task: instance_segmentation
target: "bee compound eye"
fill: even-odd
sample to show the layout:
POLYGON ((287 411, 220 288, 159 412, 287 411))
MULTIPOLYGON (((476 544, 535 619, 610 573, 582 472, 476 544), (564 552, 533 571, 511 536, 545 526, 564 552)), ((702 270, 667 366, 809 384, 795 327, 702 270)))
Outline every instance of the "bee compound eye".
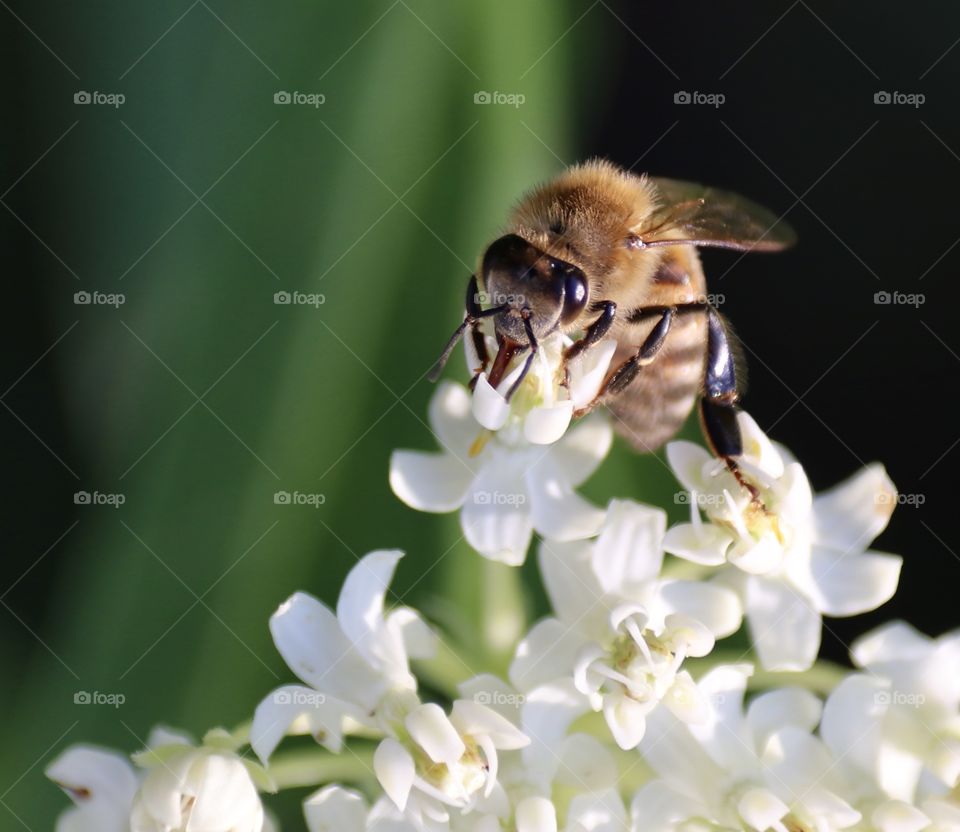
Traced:
POLYGON ((588 299, 588 286, 586 278, 582 271, 572 266, 568 269, 564 282, 564 298, 561 318, 563 323, 570 323, 578 317, 585 307, 588 299))

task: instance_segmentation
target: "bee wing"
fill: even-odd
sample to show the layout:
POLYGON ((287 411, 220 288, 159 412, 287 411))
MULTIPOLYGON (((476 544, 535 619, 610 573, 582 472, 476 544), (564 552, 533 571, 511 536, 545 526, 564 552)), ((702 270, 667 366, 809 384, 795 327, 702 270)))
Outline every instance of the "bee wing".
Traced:
POLYGON ((769 210, 737 194, 693 183, 663 178, 651 178, 661 198, 661 206, 637 232, 644 246, 656 246, 685 244, 742 250, 779 251, 793 244, 796 239, 793 229, 769 210))

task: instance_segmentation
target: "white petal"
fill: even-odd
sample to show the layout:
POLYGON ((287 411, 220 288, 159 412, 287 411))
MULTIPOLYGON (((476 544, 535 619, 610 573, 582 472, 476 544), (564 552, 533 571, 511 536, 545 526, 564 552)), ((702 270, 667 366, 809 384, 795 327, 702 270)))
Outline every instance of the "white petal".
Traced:
POLYGON ((530 443, 538 445, 549 445, 559 440, 564 434, 571 421, 573 414, 573 401, 566 400, 549 406, 544 405, 531 409, 525 418, 523 428, 525 437, 530 443))
POLYGON ((515 723, 518 719, 519 710, 524 698, 520 693, 507 682, 492 674, 484 673, 474 676, 456 686, 461 699, 467 699, 487 706, 498 712, 503 717, 515 723))
POLYGON ((404 553, 399 550, 376 550, 367 554, 350 570, 342 586, 337 606, 337 617, 344 634, 352 641, 355 648, 365 656, 370 665, 383 671, 396 684, 415 688, 415 683, 409 676, 408 666, 401 630, 391 630, 385 626, 383 611, 385 596, 393 577, 397 565, 404 553))
POLYGON ((462 506, 475 473, 467 463, 449 454, 402 450, 396 450, 390 456, 389 483, 394 494, 407 505, 417 510, 438 513, 453 511, 462 506))
POLYGON ((149 731, 147 742, 147 748, 152 750, 171 745, 193 746, 197 743, 188 733, 162 725, 156 725, 149 731))
POLYGON ((563 740, 559 754, 560 759, 555 778, 556 785, 565 785, 578 791, 585 790, 593 792, 614 787, 619 779, 619 775, 616 763, 607 747, 595 737, 585 734, 571 734, 563 740))
POLYGON ((871 780, 876 779, 879 773, 877 766, 880 761, 880 745, 883 735, 882 722, 889 700, 888 684, 885 680, 864 674, 854 673, 843 679, 832 691, 825 704, 819 732, 835 757, 845 759, 867 773, 871 780))
POLYGON ((470 736, 488 735, 498 750, 515 750, 529 745, 530 739, 510 721, 492 709, 480 703, 468 700, 456 700, 453 705, 450 720, 462 734, 470 736))
POLYGON ((517 804, 515 813, 516 832, 556 832, 557 826, 556 811, 551 801, 541 797, 534 796, 525 798, 517 804))
MULTIPOLYGON (((703 732, 707 730, 705 725, 688 725, 681 722, 666 708, 654 708, 647 720, 647 729, 639 749, 644 759, 659 776, 672 783, 685 784, 689 783, 706 795, 712 784, 720 782, 729 774, 708 755, 703 744, 693 736, 692 730, 703 732)), ((728 742, 736 742, 736 737, 729 737, 728 742)))
POLYGON ((336 785, 331 785, 323 788, 309 796, 304 802, 304 814, 309 832, 341 832, 341 830, 362 830, 366 827, 367 811, 366 801, 359 792, 336 785))
POLYGON ((767 670, 798 671, 808 669, 815 659, 820 645, 822 618, 810 602, 784 581, 751 575, 746 584, 745 604, 752 642, 762 665, 767 670))
POLYGON ((490 385, 485 373, 481 373, 477 380, 472 399, 472 413, 478 423, 489 430, 496 431, 503 427, 510 415, 510 404, 503 395, 490 385))
POLYGON ((838 556, 835 552, 815 547, 812 553, 810 566, 815 602, 823 614, 838 617, 855 615, 872 610, 889 600, 897 589, 902 563, 900 556, 879 553, 849 554, 838 556))
POLYGON ((660 586, 660 597, 670 611, 682 613, 695 618, 704 624, 716 638, 724 638, 737 631, 741 625, 743 612, 741 601, 735 592, 719 584, 681 580, 667 580, 660 586))
POLYGON ((689 523, 681 523, 669 529, 663 538, 663 547, 666 552, 698 564, 710 566, 717 566, 726 562, 727 552, 733 540, 729 532, 722 528, 711 524, 703 524, 699 526, 689 523))
POLYGON ((659 575, 663 559, 662 541, 666 530, 666 514, 663 510, 643 505, 627 500, 612 500, 609 505, 605 524, 594 545, 593 568, 605 592, 628 597, 640 584, 659 575))
POLYGON ((397 607, 386 616, 386 623, 388 628, 395 632, 403 645, 408 656, 417 659, 430 659, 435 655, 438 642, 438 636, 421 617, 417 611, 407 607, 397 607))
POLYGON ((451 765, 459 760, 467 750, 464 743, 453 724, 440 707, 434 703, 427 703, 417 707, 408 714, 405 720, 405 725, 412 738, 427 754, 435 762, 451 765))
POLYGON ((450 381, 441 381, 429 404, 428 419, 440 445, 453 453, 465 456, 478 432, 478 426, 471 414, 471 396, 467 389, 461 385, 450 381))
POLYGON ((632 829, 638 832, 675 832, 686 819, 697 817, 705 817, 709 815, 707 808, 686 794, 681 794, 662 780, 654 780, 643 785, 633 798, 631 806, 632 829))
POLYGON ((298 592, 283 603, 270 619, 270 628, 276 647, 290 668, 308 685, 345 701, 353 701, 372 708, 384 690, 383 680, 370 667, 365 659, 342 632, 339 621, 325 605, 306 593, 298 592))
POLYGON ((775 479, 782 476, 785 468, 781 454, 777 448, 762 431, 752 417, 745 411, 740 411, 738 415, 738 423, 741 432, 744 456, 754 465, 770 477, 775 479))
POLYGON ((472 485, 460 515, 462 529, 469 544, 483 556, 512 565, 523 564, 532 535, 533 525, 530 515, 530 501, 525 488, 523 474, 508 459, 488 461, 472 485))
POLYGON ((881 832, 918 832, 931 824, 931 819, 919 809, 903 801, 886 801, 876 808, 871 815, 872 824, 881 832))
MULTIPOLYGON (((702 749, 701 755, 705 753, 718 766, 727 771, 749 771, 755 762, 755 750, 751 745, 744 721, 742 705, 747 683, 752 671, 751 665, 720 665, 707 672, 701 679, 698 686, 702 695, 709 705, 704 720, 689 724, 689 733, 698 740, 702 749)), ((684 751, 682 747, 675 754, 684 751)))
POLYGON ((646 726, 646 716, 651 709, 650 704, 642 704, 631 698, 619 692, 605 694, 603 708, 604 716, 614 738, 620 748, 624 750, 630 750, 636 747, 643 738, 646 726))
POLYGON ((519 644, 509 671, 509 679, 518 690, 528 691, 540 685, 572 674, 580 650, 584 642, 583 637, 556 618, 546 618, 537 623, 519 644))
POLYGON ((582 352, 568 364, 570 379, 569 391, 571 400, 576 408, 583 408, 592 403, 599 393, 611 361, 618 345, 615 339, 607 339, 582 352))
POLYGON ((522 750, 522 757, 526 770, 536 777, 544 789, 549 789, 562 760, 562 749, 566 741, 570 724, 589 710, 587 700, 575 690, 570 680, 563 680, 555 683, 542 685, 528 693, 521 709, 521 725, 524 733, 532 742, 522 750))
POLYGON ((811 692, 801 688, 787 687, 764 693, 752 700, 747 710, 746 721, 752 735, 754 749, 763 749, 771 735, 784 726, 791 725, 812 732, 820 722, 823 707, 820 699, 811 692))
POLYGON ((120 753, 87 745, 75 745, 65 750, 46 768, 45 773, 48 778, 65 790, 76 804, 97 802, 117 808, 119 814, 127 813, 138 783, 134 770, 128 758, 120 753))
POLYGON ((591 543, 584 541, 560 542, 544 540, 538 548, 538 564, 548 599, 555 614, 569 626, 598 637, 606 632, 606 605, 603 591, 593 566, 594 557, 591 543))
POLYGON ((592 794, 579 794, 572 800, 568 809, 566 828, 580 832, 620 832, 629 828, 622 800, 615 789, 608 789, 601 792, 592 794))
POLYGON ((896 505, 896 490, 882 465, 875 463, 867 466, 847 480, 832 489, 817 496, 814 505, 818 541, 839 550, 861 552, 884 530, 896 505))
POLYGON ((311 688, 294 685, 288 685, 277 688, 265 697, 256 708, 250 731, 250 744, 260 760, 266 765, 275 748, 287 733, 310 733, 317 741, 333 752, 339 752, 342 746, 342 724, 344 718, 350 710, 349 706, 333 697, 321 694, 311 688), (292 730, 293 723, 299 724, 292 730))
POLYGON ((379 744, 374 754, 373 763, 375 773, 385 792, 401 811, 405 809, 415 776, 415 766, 413 758, 401 744, 392 738, 386 738, 379 744))
POLYGON ((789 807, 774 794, 766 789, 754 788, 746 791, 738 801, 737 808, 738 813, 749 826, 756 830, 764 832, 774 826, 790 811, 789 807))
POLYGON ((213 829, 260 830, 262 826, 262 809, 256 788, 247 769, 237 757, 220 754, 204 754, 202 763, 191 768, 190 789, 195 796, 189 812, 188 829, 204 830, 213 829))
POLYGON ((738 545, 728 551, 728 561, 749 574, 764 575, 777 571, 783 562, 785 553, 783 545, 777 540, 775 534, 771 532, 763 535, 758 541, 752 541, 750 545, 742 548, 738 545))
POLYGON ((676 677, 674 683, 663 698, 662 702, 677 718, 686 723, 702 723, 709 717, 710 705, 702 692, 693 681, 689 673, 682 670, 676 677))
POLYGON ((605 512, 577 494, 568 486, 558 479, 544 478, 544 472, 535 465, 526 478, 530 499, 530 512, 534 528, 543 536, 558 541, 566 541, 582 539, 595 535, 603 524, 605 512))
POLYGON ((583 419, 565 434, 562 439, 551 448, 549 453, 552 463, 557 466, 564 482, 573 487, 577 487, 590 477, 609 452, 613 439, 613 430, 607 418, 601 413, 594 413, 583 419))
POLYGON ((854 641, 850 652, 856 665, 863 667, 874 663, 900 659, 907 660, 925 658, 934 648, 933 640, 916 629, 911 625, 902 621, 892 621, 873 630, 854 641))
POLYGON ((668 462, 679 482, 690 492, 704 492, 712 490, 703 475, 705 466, 714 459, 703 447, 682 439, 666 444, 666 454, 668 462))

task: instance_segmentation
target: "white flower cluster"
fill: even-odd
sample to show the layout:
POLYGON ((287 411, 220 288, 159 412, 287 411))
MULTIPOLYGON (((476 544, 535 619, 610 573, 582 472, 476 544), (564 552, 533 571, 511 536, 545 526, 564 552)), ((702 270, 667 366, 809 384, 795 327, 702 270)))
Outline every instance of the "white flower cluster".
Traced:
POLYGON ((410 607, 386 603, 402 552, 382 549, 362 557, 346 578, 335 610, 304 592, 294 593, 269 619, 274 643, 300 684, 282 685, 263 699, 245 730, 210 732, 199 746, 182 736, 156 730, 132 764, 122 755, 81 745, 66 750, 46 771, 77 804, 61 815, 59 832, 130 830, 228 832, 276 828, 259 795, 289 786, 319 786, 303 805, 307 829, 383 832, 705 832, 709 830, 960 832, 960 633, 933 640, 896 621, 858 640, 850 652, 855 671, 839 674, 825 699, 806 688, 819 651, 823 616, 851 616, 876 608, 894 595, 902 559, 866 548, 888 523, 897 495, 882 467, 874 464, 827 493, 814 496, 802 466, 742 414, 744 453, 737 461, 748 490, 706 450, 685 441, 669 444, 666 456, 680 484, 676 502, 690 504, 690 521, 668 528, 666 511, 623 499, 598 508, 576 493, 612 447, 611 425, 598 413, 573 422, 597 395, 613 354, 613 344, 599 344, 561 373, 564 338, 546 338, 530 372, 509 398, 521 368, 512 365, 494 388, 468 342, 468 363, 476 375, 472 391, 451 382, 440 386, 430 406, 430 420, 443 452, 396 451, 389 478, 396 495, 417 510, 459 513, 465 539, 483 557, 519 566, 537 533, 537 562, 552 612, 518 637, 502 678, 485 667, 420 686, 410 664, 459 654, 410 607), (313 755, 285 757, 280 743, 293 734, 314 738, 313 755), (765 688, 752 688, 753 660, 764 672, 765 688), (734 645, 722 655, 715 646, 727 638, 734 645))

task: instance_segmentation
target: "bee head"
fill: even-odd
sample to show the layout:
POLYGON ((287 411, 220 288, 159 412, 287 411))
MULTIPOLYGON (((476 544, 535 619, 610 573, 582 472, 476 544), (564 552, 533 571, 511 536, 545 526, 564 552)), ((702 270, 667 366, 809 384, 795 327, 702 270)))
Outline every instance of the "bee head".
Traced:
POLYGON ((486 290, 483 304, 486 308, 501 306, 505 308, 494 317, 496 331, 500 334, 520 344, 526 344, 528 340, 523 319, 526 310, 534 335, 540 338, 574 321, 585 308, 588 298, 588 281, 582 270, 568 262, 552 257, 517 235, 510 234, 500 238, 491 244, 484 255, 482 267, 483 284, 486 290))

